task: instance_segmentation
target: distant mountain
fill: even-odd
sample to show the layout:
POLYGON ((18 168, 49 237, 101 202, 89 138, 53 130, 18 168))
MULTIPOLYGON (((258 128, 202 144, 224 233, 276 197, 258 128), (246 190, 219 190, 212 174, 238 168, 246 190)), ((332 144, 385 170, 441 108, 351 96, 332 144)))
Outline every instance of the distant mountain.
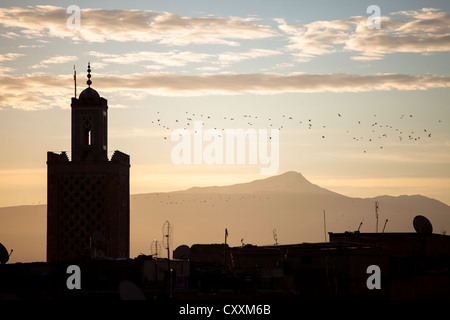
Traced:
MULTIPOLYGON (((375 232, 376 226, 374 203, 379 202, 378 230, 381 232, 388 218, 385 232, 414 232, 412 221, 416 215, 424 215, 431 221, 434 233, 450 232, 450 206, 436 200, 419 195, 394 197, 390 196, 381 196, 373 198, 352 198, 325 189, 311 183, 298 172, 287 172, 280 175, 230 186, 196 187, 181 191, 132 195, 130 203, 131 214, 130 253, 132 258, 142 253, 151 255, 150 246, 153 239, 162 240, 162 226, 167 219, 174 227, 174 240, 171 250, 182 244, 191 245, 197 243, 224 243, 224 233, 226 227, 229 235, 227 241, 231 246, 238 246, 244 243, 263 245, 274 244, 273 229, 277 229, 278 243, 283 244, 309 242, 322 242, 328 240, 328 232, 356 231, 362 221, 361 232, 375 232)), ((37 205, 0 208, 0 241, 8 250, 15 249, 9 262, 45 261, 46 235, 46 205, 37 205)))
POLYGON ((298 172, 290 171, 279 175, 246 183, 242 183, 228 186, 200 187, 195 187, 180 192, 191 193, 233 193, 237 194, 240 193, 244 194, 257 193, 272 193, 291 192, 309 194, 335 194, 335 193, 311 183, 298 172))

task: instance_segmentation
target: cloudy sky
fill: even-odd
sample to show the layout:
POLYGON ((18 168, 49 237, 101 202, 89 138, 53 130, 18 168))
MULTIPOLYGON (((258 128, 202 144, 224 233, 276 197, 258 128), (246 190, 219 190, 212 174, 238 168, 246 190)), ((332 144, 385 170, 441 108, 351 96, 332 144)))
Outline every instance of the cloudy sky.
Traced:
POLYGON ((360 197, 383 195, 422 194, 450 204, 450 4, 446 1, 263 1, 181 1, 88 1, 4 1, 0 10, 0 206, 46 203, 46 151, 70 151, 70 102, 74 95, 73 68, 77 71, 77 94, 86 87, 86 65, 91 62, 93 88, 108 101, 109 132, 108 151, 120 150, 131 155, 131 193, 180 190, 195 186, 225 185, 265 178, 260 169, 265 166, 262 162, 238 164, 175 164, 171 156, 177 142, 171 140, 172 131, 179 129, 194 134, 193 122, 202 120, 203 128, 225 133, 227 129, 279 130, 279 172, 298 171, 313 183, 346 195, 360 197), (380 21, 373 19, 377 11, 367 10, 370 5, 377 5, 381 13, 380 21), (71 4, 80 8, 80 20, 76 20, 76 12, 67 9, 71 4))

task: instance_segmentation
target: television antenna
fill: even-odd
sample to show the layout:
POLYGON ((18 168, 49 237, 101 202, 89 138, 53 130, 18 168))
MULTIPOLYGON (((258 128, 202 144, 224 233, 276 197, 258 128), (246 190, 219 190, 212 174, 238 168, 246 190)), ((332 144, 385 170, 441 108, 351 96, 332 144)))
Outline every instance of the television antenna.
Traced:
POLYGON ((357 230, 357 232, 360 232, 360 229, 363 223, 362 221, 361 221, 359 226, 357 230))
POLYGON ((277 230, 275 229, 273 229, 273 236, 275 241, 275 245, 278 245, 277 230))
POLYGON ((164 248, 168 250, 168 259, 170 258, 169 255, 169 250, 170 246, 173 242, 173 227, 170 223, 169 221, 166 221, 163 226, 163 242, 164 248))
POLYGON ((388 219, 386 219, 385 222, 382 232, 383 233, 384 233, 386 225, 387 225, 388 221, 388 219))
POLYGON ((172 280, 171 282, 172 274, 170 264, 170 246, 173 242, 173 226, 168 222, 170 221, 166 221, 163 226, 163 244, 164 246, 167 250, 168 272, 168 286, 169 298, 173 297, 172 296, 172 280))
POLYGON ((160 242, 155 238, 152 242, 151 245, 151 255, 157 258, 160 256, 162 251, 160 242))

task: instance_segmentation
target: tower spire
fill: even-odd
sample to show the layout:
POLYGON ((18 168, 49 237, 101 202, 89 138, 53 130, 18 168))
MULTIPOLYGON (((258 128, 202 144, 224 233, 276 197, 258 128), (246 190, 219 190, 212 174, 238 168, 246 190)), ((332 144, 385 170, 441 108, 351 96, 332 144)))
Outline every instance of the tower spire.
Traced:
POLYGON ((73 68, 74 72, 74 95, 75 99, 77 97, 76 88, 76 69, 74 64, 73 68))
POLYGON ((86 83, 87 83, 89 87, 90 87, 90 86, 92 83, 91 79, 90 81, 91 76, 90 72, 91 72, 90 66, 90 62, 88 62, 88 66, 87 73, 88 71, 87 77, 88 79, 86 83))

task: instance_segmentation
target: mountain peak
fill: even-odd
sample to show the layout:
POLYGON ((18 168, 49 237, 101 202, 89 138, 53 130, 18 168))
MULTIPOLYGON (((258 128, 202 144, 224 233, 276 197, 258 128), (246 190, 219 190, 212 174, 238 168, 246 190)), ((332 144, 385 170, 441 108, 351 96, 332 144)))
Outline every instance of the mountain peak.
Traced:
POLYGON ((214 187, 192 188, 185 191, 188 192, 209 192, 232 193, 254 193, 277 192, 304 193, 317 194, 334 193, 309 182, 301 173, 293 171, 289 171, 279 175, 268 177, 269 178, 255 180, 250 182, 237 184, 228 186, 214 187))
POLYGON ((288 182, 289 181, 293 182, 294 181, 299 181, 299 180, 310 183, 309 182, 301 173, 294 171, 287 171, 287 172, 280 174, 276 176, 269 177, 268 179, 275 178, 278 180, 278 179, 282 179, 288 182))
POLYGON ((306 179, 301 173, 293 171, 289 171, 282 174, 264 179, 256 180, 247 184, 249 188, 253 189, 255 191, 285 192, 294 192, 311 193, 315 193, 325 191, 325 189, 313 184, 306 179))

